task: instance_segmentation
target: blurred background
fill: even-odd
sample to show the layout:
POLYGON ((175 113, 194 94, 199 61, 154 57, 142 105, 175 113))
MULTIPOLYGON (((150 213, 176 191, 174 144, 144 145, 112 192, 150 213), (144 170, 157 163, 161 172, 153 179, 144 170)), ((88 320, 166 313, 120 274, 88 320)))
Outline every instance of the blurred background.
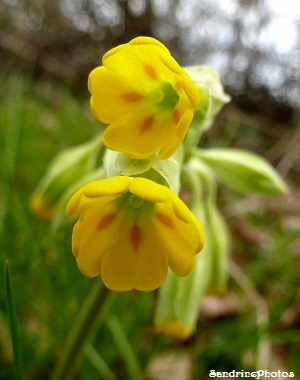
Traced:
MULTIPOLYGON (((29 199, 51 160, 62 149, 84 142, 99 130, 99 124, 90 113, 87 80, 90 70, 101 64, 101 57, 109 49, 140 35, 152 36, 164 43, 181 65, 209 65, 218 70, 226 91, 233 98, 217 117, 214 127, 203 136, 201 147, 237 147, 257 152, 275 166, 291 189, 287 195, 270 197, 254 195, 242 196, 219 186, 219 205, 233 235, 232 259, 238 264, 247 280, 246 285, 230 278, 228 294, 224 297, 206 297, 201 308, 197 333, 189 341, 181 342, 155 335, 152 324, 156 293, 126 293, 117 296, 112 307, 119 315, 122 327, 147 378, 183 380, 208 378, 209 370, 253 369, 256 365, 256 354, 261 348, 261 333, 256 320, 260 308, 268 310, 268 324, 264 332, 273 353, 266 364, 273 370, 292 370, 300 376, 300 296, 299 292, 300 246, 300 118, 300 4, 297 0, 0 0, 0 143, 1 173, 0 204, 1 264, 10 259, 23 352, 25 379, 47 379, 60 354, 70 323, 77 314, 92 282, 80 274, 71 253, 71 226, 55 234, 51 232, 48 222, 40 222, 29 210, 29 199), (251 293, 259 304, 251 303, 251 293)), ((130 371, 105 326, 101 327, 92 341, 96 348, 106 347, 101 353, 116 379, 130 379, 130 371)), ((4 292, 0 289, 0 379, 13 379, 11 364, 12 359, 4 292)), ((77 379, 103 379, 90 356, 85 354, 77 379)))

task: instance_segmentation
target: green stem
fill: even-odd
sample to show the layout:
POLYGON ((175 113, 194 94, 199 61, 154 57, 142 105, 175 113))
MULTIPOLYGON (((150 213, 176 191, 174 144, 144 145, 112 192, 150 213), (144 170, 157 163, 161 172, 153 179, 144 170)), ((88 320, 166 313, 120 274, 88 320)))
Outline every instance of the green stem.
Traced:
POLYGON ((81 357, 84 348, 88 340, 91 336, 95 328, 99 326, 104 320, 113 299, 114 293, 111 293, 101 282, 96 281, 91 290, 78 316, 69 332, 69 336, 67 340, 65 350, 61 361, 54 370, 50 379, 53 380, 68 380, 73 376, 77 368, 78 362, 81 357))
POLYGON ((12 345, 14 361, 14 368, 15 380, 23 380, 22 369, 22 358, 19 339, 17 323, 16 315, 14 298, 11 281, 9 261, 7 260, 5 264, 5 287, 7 307, 9 318, 10 329, 11 333, 12 345))
POLYGON ((135 354, 126 336, 119 320, 117 316, 113 315, 108 317, 106 322, 114 339, 116 345, 124 361, 127 371, 128 375, 130 379, 141 380, 145 379, 142 372, 135 354))
POLYGON ((186 184, 192 191, 193 193, 191 204, 188 206, 192 209, 201 207, 203 194, 203 187, 199 180, 199 177, 195 175, 194 171, 188 166, 184 164, 182 171, 181 177, 182 183, 186 184))
POLYGON ((104 360, 91 344, 88 344, 85 349, 84 351, 86 356, 90 361, 98 372, 101 377, 102 378, 108 380, 117 380, 117 378, 114 374, 110 369, 104 360))
POLYGON ((202 160, 199 151, 199 149, 195 149, 193 152, 194 158, 190 160, 189 164, 189 168, 200 176, 201 180, 201 181, 205 187, 205 203, 215 203, 216 199, 216 189, 217 189, 215 177, 214 173, 211 170, 202 160))

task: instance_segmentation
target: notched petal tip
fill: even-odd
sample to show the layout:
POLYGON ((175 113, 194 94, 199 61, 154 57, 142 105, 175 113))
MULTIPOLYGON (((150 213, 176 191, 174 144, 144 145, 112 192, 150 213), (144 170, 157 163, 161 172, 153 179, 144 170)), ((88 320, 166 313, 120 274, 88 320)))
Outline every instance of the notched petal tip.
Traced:
POLYGON ((66 207, 66 214, 69 218, 73 217, 77 214, 79 213, 79 206, 82 194, 82 190, 78 190, 71 198, 68 203, 66 207))
POLYGON ((188 75, 185 71, 184 74, 183 87, 186 95, 190 101, 192 106, 195 108, 199 103, 200 101, 200 95, 198 89, 196 85, 188 75))
POLYGON ((80 263, 78 258, 76 258, 77 264, 78 267, 80 271, 83 275, 87 277, 92 278, 96 277, 100 275, 100 271, 96 271, 92 274, 86 271, 85 270, 80 263))
POLYGON ((128 44, 123 44, 119 45, 111 49, 103 55, 102 60, 103 65, 105 65, 105 63, 106 59, 107 59, 112 56, 116 54, 126 46, 128 44))
POLYGON ((123 193, 127 191, 129 187, 129 185, 133 178, 126 176, 117 176, 101 180, 92 182, 82 188, 82 193, 88 198, 96 198, 109 195, 114 195, 123 193))
POLYGON ((71 198, 68 203, 66 207, 66 214, 69 218, 77 215, 93 201, 100 197, 107 196, 115 196, 119 195, 128 191, 129 185, 133 178, 125 176, 118 176, 114 177, 101 180, 92 182, 84 186, 77 191, 71 198))
POLYGON ((165 45, 160 42, 156 39, 152 37, 142 36, 141 36, 131 40, 128 44, 131 45, 153 45, 159 47, 165 51, 166 53, 170 54, 169 50, 167 49, 165 45))
MULTIPOLYGON (((157 141, 151 142, 151 146, 147 145, 146 144, 144 137, 148 137, 147 131, 144 128, 144 134, 142 131, 145 126, 141 125, 138 136, 137 134, 128 134, 124 137, 124 131, 119 130, 123 129, 113 125, 111 125, 104 130, 102 137, 102 141, 105 147, 111 150, 116 152, 120 152, 126 156, 135 159, 148 159, 156 153, 159 148, 157 141), (140 142, 139 146, 137 146, 137 141, 140 142), (139 140, 139 135, 141 137, 139 140)), ((150 128, 148 131, 152 129, 150 128)))
POLYGON ((171 198, 173 192, 167 187, 156 183, 150 180, 145 178, 138 177, 133 179, 129 186, 129 191, 134 194, 143 199, 152 203, 165 201, 171 198))

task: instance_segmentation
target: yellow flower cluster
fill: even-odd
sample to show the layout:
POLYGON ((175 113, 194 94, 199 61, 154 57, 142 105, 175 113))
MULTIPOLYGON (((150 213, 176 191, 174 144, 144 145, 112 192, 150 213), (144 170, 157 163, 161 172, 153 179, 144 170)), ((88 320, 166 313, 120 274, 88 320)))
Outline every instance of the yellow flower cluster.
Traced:
POLYGON ((103 133, 103 142, 107 148, 121 152, 128 156, 136 159, 147 158, 158 152, 159 159, 166 159, 174 153, 181 143, 193 118, 194 109, 200 100, 197 88, 191 79, 172 57, 166 47, 155 39, 147 37, 138 37, 125 45, 121 45, 107 52, 102 59, 103 65, 93 70, 90 74, 88 84, 91 95, 91 108, 98 120, 109 125, 103 133))
MULTIPOLYGON (((86 275, 92 277, 100 275, 105 285, 110 289, 116 291, 125 291, 133 288, 144 291, 154 290, 163 284, 169 268, 179 276, 184 276, 190 273, 193 267, 197 253, 201 251, 204 241, 202 227, 187 207, 170 188, 141 177, 116 176, 85 185, 74 194, 67 206, 67 215, 71 217, 81 214, 73 230, 72 248, 80 270, 86 275)), ((182 143, 193 117, 194 109, 200 100, 197 88, 190 78, 171 56, 167 48, 155 39, 147 37, 139 37, 124 45, 119 46, 106 53, 103 58, 103 65, 93 70, 90 74, 88 84, 91 95, 91 108, 97 119, 108 125, 103 134, 102 139, 104 145, 111 150, 117 151, 135 160, 146 159, 156 154, 161 161, 170 157, 182 143)))

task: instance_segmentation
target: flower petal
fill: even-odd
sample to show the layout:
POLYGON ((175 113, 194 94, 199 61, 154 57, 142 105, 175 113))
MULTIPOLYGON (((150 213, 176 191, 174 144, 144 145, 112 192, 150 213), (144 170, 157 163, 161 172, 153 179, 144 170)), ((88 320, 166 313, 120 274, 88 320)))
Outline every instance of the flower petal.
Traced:
POLYGON ((91 94, 91 108, 96 118, 104 123, 111 124, 119 122, 125 118, 127 113, 135 113, 143 108, 143 104, 144 94, 140 91, 143 89, 143 85, 120 73, 107 70, 104 66, 102 66, 95 69, 90 73, 88 81, 88 87, 91 94))
POLYGON ((102 261, 101 275, 104 283, 109 289, 116 291, 125 291, 133 289, 144 291, 151 291, 159 287, 164 281, 167 274, 168 266, 168 261, 166 253, 160 246, 154 238, 153 232, 153 228, 147 224, 141 222, 141 226, 137 224, 131 223, 124 223, 117 238, 117 242, 108 251, 105 255, 102 261))
POLYGON ((123 124, 114 125, 110 125, 104 132, 102 136, 103 142, 105 146, 112 150, 119 151, 132 158, 141 159, 150 157, 158 151, 165 137, 165 131, 161 122, 150 115, 141 110, 137 113, 133 113, 130 117, 125 118, 123 124))
POLYGON ((124 176, 118 176, 106 179, 92 182, 84 186, 77 191, 72 197, 68 203, 66 209, 66 213, 68 217, 74 216, 80 212, 89 205, 91 201, 96 199, 99 197, 109 196, 111 200, 112 199, 127 191, 129 187, 129 184, 132 180, 132 178, 124 176))
POLYGON ((161 160, 167 159, 177 150, 185 136, 193 118, 193 110, 190 108, 185 111, 185 112, 178 122, 176 126, 172 125, 168 128, 172 128, 177 133, 171 132, 168 135, 168 139, 166 139, 159 152, 158 155, 161 160))
POLYGON ((151 37, 145 36, 141 36, 131 40, 129 43, 131 45, 142 45, 140 44, 149 45, 154 45, 159 47, 167 53, 170 54, 169 50, 161 43, 156 39, 151 37))
POLYGON ((153 38, 149 37, 140 37, 132 39, 129 43, 122 45, 116 47, 107 52, 103 57, 102 60, 103 65, 110 70, 120 72, 126 73, 134 71, 139 75, 141 73, 145 76, 145 72, 143 71, 137 73, 137 69, 138 67, 137 62, 149 62, 155 63, 160 61, 159 55, 169 56, 171 55, 168 49, 161 43, 157 40, 153 38), (126 61, 127 65, 124 65, 124 60, 126 61), (122 64, 120 67, 120 61, 122 64))
POLYGON ((122 222, 121 216, 118 212, 118 205, 115 201, 103 202, 101 201, 94 202, 93 207, 91 207, 83 213, 81 215, 73 230, 72 243, 73 252, 76 257, 77 263, 81 271, 86 275, 90 277, 95 277, 101 273, 101 265, 103 257, 113 244, 115 233, 119 229, 122 222))
POLYGON ((155 205, 155 211, 152 217, 153 222, 156 226, 156 230, 161 247, 168 251, 169 265, 172 270, 179 276, 184 276, 191 272, 196 258, 196 254, 200 252, 204 244, 203 231, 198 221, 193 216, 184 203, 174 197, 173 199, 167 202, 160 202, 155 205))
POLYGON ((133 179, 129 186, 129 191, 134 194, 143 199, 152 203, 164 201, 170 199, 173 192, 168 188, 166 186, 160 185, 150 180, 143 178, 137 178, 133 179))
POLYGON ((178 76, 178 74, 170 70, 162 61, 161 57, 165 57, 166 61, 170 56, 170 52, 158 40, 150 39, 156 43, 142 43, 140 39, 137 43, 132 43, 132 41, 111 53, 109 52, 104 55, 103 60, 103 64, 105 68, 111 71, 120 73, 131 79, 133 83, 136 82, 142 84, 142 88, 150 84, 151 85, 157 80, 163 80, 168 82, 175 83, 178 76))

